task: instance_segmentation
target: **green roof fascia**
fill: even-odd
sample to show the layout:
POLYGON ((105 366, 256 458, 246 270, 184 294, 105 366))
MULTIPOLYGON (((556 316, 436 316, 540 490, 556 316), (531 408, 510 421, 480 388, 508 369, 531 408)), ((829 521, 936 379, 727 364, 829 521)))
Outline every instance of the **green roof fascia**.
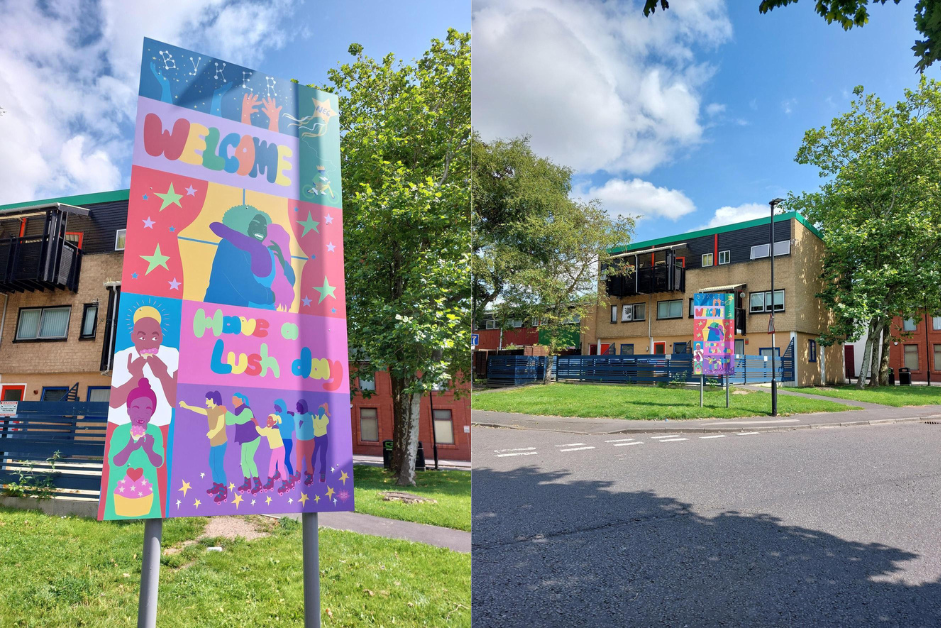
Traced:
MULTIPOLYGON (((693 231, 660 238, 643 241, 624 246, 615 247, 609 250, 610 255, 667 244, 685 239, 707 236, 734 231, 764 224, 767 219, 760 218, 747 221, 725 225, 718 227, 693 231)), ((791 211, 775 215, 775 222, 783 222, 794 218, 819 238, 823 239, 822 233, 797 211, 791 211)))
POLYGON ((125 200, 129 200, 129 189, 106 192, 95 193, 29 201, 4 205, 0 205, 0 212, 22 208, 36 205, 60 203, 78 206, 100 203, 125 200))

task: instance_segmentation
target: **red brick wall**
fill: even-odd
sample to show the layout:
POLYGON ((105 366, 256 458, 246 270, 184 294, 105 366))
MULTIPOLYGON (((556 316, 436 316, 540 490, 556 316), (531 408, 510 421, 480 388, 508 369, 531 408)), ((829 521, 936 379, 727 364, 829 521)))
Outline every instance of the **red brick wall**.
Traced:
MULTIPOLYGON (((504 330, 502 347, 505 348, 510 345, 525 346, 538 344, 539 339, 538 328, 534 327, 526 327, 516 329, 504 330)), ((500 330, 494 330, 481 329, 473 331, 474 334, 479 334, 479 340, 476 348, 479 350, 498 350, 500 347, 500 330)))
MULTIPOLYGON (((934 345, 941 345, 941 330, 934 330, 931 317, 923 318, 917 325, 915 332, 909 332, 912 336, 899 341, 899 345, 890 344, 890 367, 896 370, 896 381, 898 381, 898 369, 905 366, 904 361, 904 345, 918 346, 918 370, 911 370, 912 381, 927 381, 927 367, 931 368, 931 382, 941 382, 941 371, 934 369, 934 345), (928 338, 927 342, 928 350, 926 355, 926 339, 925 332, 927 324, 928 338)), ((903 320, 898 317, 893 320, 893 332, 903 329, 903 320)))
MULTIPOLYGON (((353 398, 351 407, 353 448, 355 454, 382 456, 382 441, 393 438, 393 408, 390 376, 385 372, 377 372, 375 376, 376 390, 369 399, 364 399, 360 393, 353 398), (365 442, 360 440, 360 408, 376 408, 379 426, 379 442, 365 442)), ((438 444, 439 460, 454 460, 471 461, 470 404, 469 385, 466 385, 463 397, 455 400, 453 392, 433 393, 433 405, 435 410, 451 410, 455 445, 438 444)), ((420 437, 428 464, 432 464, 433 456, 432 422, 428 394, 421 400, 420 421, 420 437)))

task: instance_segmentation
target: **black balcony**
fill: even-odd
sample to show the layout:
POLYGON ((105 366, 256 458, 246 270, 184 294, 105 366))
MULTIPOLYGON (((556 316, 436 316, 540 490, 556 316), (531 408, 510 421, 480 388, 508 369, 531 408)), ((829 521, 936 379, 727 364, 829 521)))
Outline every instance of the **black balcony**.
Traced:
POLYGON ((671 267, 665 264, 641 268, 634 273, 629 271, 627 274, 608 277, 606 286, 608 296, 622 297, 663 292, 685 292, 685 269, 679 264, 675 264, 671 267))
POLYGON ((66 289, 77 293, 82 254, 82 250, 75 243, 66 240, 67 213, 80 213, 81 208, 69 208, 56 204, 55 209, 49 209, 43 212, 36 212, 34 208, 27 208, 20 212, 5 213, 2 218, 27 215, 42 218, 41 233, 0 239, 0 293, 66 289))
POLYGON ((735 334, 738 336, 743 336, 747 334, 746 322, 747 318, 745 308, 735 307, 735 334))

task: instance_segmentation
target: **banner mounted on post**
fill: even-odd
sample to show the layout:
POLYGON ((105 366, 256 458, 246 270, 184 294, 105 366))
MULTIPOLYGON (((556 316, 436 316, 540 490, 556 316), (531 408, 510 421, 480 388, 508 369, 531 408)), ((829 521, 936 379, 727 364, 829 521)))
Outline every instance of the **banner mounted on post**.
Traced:
POLYGON ((116 519, 354 510, 343 248, 338 102, 334 95, 146 38, 144 42, 113 375, 98 519, 116 519))
POLYGON ((696 293, 694 297, 694 318, 693 365, 695 375, 714 376, 733 375, 735 367, 734 356, 734 335, 735 296, 730 293, 696 293))

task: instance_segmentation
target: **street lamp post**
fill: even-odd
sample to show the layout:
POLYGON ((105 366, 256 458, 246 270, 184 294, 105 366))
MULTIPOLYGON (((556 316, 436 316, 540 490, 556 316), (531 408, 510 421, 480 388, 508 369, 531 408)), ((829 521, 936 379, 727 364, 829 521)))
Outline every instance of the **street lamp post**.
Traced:
POLYGON ((775 243, 774 234, 774 211, 776 206, 785 199, 776 198, 769 202, 770 208, 770 247, 771 269, 771 311, 770 315, 771 337, 771 367, 772 376, 771 385, 772 407, 771 416, 777 416, 777 398, 776 377, 775 354, 775 341, 774 314, 775 309, 774 272, 774 247, 775 243))

